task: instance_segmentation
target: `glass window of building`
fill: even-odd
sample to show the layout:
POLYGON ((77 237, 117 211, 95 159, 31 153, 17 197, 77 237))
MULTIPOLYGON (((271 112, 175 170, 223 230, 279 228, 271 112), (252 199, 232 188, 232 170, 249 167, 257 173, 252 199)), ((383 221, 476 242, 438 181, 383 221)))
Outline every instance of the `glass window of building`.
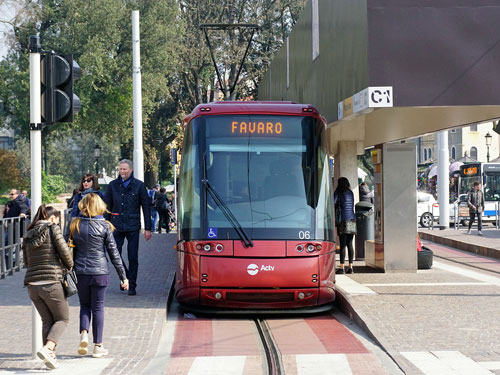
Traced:
POLYGON ((478 127, 476 123, 475 125, 471 125, 470 127, 470 131, 472 132, 476 132, 478 131, 478 127))
POLYGON ((471 147, 470 152, 470 157, 476 160, 477 160, 478 154, 477 148, 475 147, 471 147))
POLYGON ((451 158, 455 160, 456 158, 456 148, 453 146, 452 145, 451 152, 451 158))

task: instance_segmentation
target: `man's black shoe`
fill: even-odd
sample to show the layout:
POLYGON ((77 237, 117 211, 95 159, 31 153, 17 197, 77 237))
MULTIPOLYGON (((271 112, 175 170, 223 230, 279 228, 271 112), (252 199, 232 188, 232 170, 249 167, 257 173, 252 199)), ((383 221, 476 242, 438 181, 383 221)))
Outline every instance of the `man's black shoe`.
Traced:
POLYGON ((136 295, 136 291, 135 289, 131 289, 129 290, 128 291, 128 295, 131 296, 136 295))
POLYGON ((346 272, 348 274, 353 274, 354 272, 352 267, 349 267, 346 272))
POLYGON ((339 267, 336 271, 336 274, 345 274, 345 271, 343 267, 339 267))

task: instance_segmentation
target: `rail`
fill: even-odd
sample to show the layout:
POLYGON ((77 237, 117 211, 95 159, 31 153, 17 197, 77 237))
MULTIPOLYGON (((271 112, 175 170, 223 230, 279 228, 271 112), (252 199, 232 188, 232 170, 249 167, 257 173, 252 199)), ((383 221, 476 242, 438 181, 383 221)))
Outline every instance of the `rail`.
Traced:
MULTIPOLYGON (((8 218, 0 219, 0 278, 4 278, 9 275, 13 275, 16 272, 20 271, 24 266, 22 250, 22 238, 30 222, 28 218, 20 217, 14 217, 12 218, 8 218)), ((61 227, 66 239, 69 232, 69 225, 71 216, 71 210, 67 209, 61 212, 61 227)))

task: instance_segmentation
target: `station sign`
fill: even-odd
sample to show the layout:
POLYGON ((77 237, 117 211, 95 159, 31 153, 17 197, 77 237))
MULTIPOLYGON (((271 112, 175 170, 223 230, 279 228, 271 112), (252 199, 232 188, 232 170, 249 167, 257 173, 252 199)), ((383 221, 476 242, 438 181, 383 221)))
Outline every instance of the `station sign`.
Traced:
POLYGON ((393 86, 378 86, 376 87, 369 87, 362 90, 350 97, 338 103, 338 120, 344 119, 352 115, 359 114, 365 112, 365 113, 377 108, 393 107, 393 86))

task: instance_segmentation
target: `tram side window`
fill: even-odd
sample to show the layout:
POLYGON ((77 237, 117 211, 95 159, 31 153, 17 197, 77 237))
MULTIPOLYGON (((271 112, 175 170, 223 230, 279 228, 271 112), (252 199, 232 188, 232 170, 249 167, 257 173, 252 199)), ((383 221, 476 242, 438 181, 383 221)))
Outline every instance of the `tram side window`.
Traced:
POLYGON ((496 174, 487 174, 486 177, 486 181, 484 186, 485 198, 486 201, 500 201, 500 175, 496 174))

